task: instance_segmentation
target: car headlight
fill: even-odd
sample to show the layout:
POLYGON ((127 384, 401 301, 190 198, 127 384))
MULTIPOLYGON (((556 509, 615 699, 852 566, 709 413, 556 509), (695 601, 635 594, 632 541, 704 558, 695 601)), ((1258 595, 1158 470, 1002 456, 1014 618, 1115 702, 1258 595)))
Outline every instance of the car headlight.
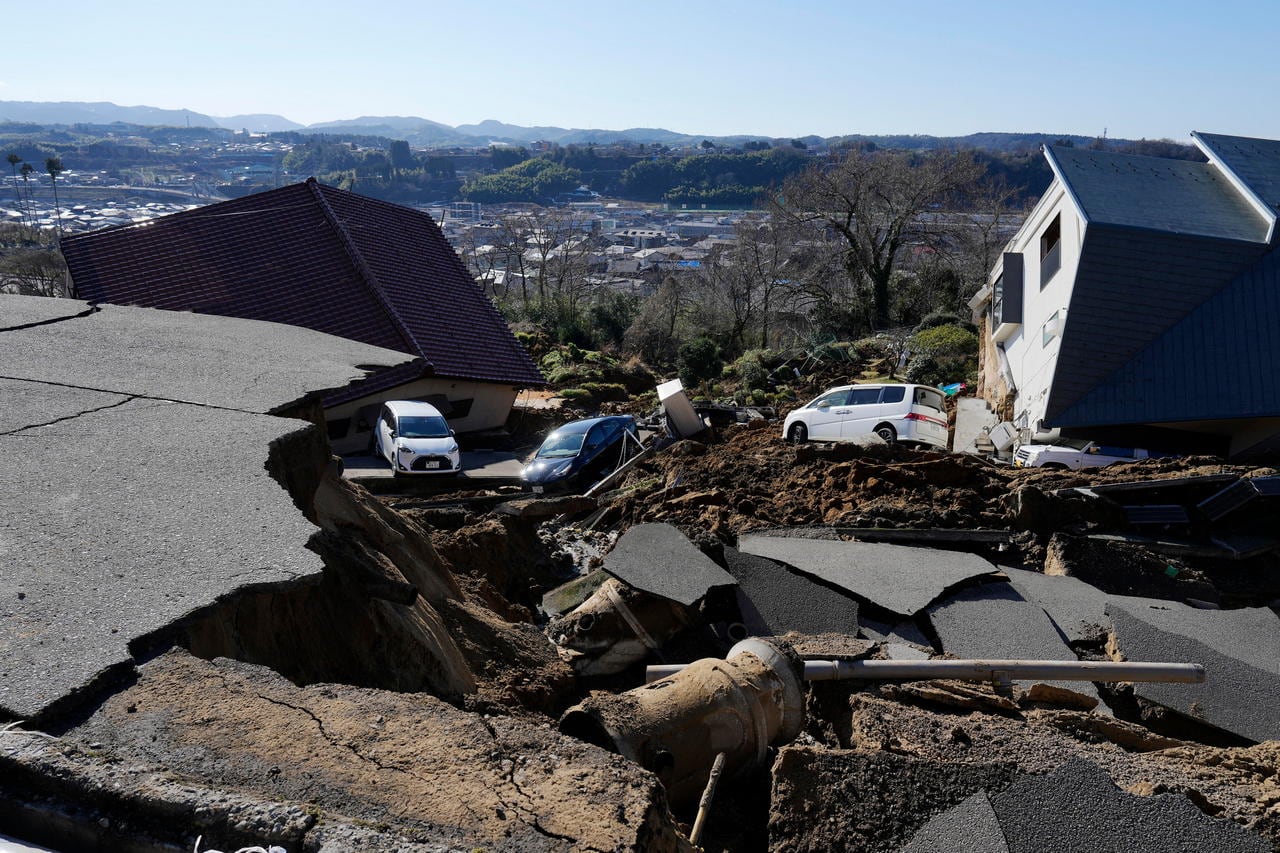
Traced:
POLYGON ((412 449, 407 446, 402 445, 398 449, 400 453, 406 453, 411 454, 413 453, 412 449))
POLYGON ((572 465, 572 460, 561 463, 551 472, 555 475, 559 475, 567 472, 572 465))
POLYGON ((455 444, 449 448, 448 453, 455 453, 459 451, 459 445, 455 444))

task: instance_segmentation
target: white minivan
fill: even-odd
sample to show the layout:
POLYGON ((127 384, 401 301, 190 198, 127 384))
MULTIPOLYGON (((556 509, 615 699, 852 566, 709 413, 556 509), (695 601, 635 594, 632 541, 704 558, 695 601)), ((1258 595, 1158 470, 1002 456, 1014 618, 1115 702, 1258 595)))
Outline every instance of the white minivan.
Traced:
POLYGON ((374 431, 374 452, 389 463, 395 476, 406 474, 456 474, 461 471, 460 452, 454 433, 438 409, 426 402, 402 401, 387 401, 382 407, 374 431))
POLYGON ((888 442, 914 443, 932 448, 946 450, 948 445, 948 423, 943 392, 930 386, 907 384, 867 384, 833 387, 802 407, 791 412, 784 421, 783 437, 795 443, 808 440, 829 441, 849 441, 874 433, 888 442))

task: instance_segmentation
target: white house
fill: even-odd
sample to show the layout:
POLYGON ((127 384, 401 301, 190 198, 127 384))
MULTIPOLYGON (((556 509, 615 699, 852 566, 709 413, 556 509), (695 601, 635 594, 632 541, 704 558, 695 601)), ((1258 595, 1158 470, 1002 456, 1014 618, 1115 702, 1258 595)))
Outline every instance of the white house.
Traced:
POLYGON ((1192 135, 1207 163, 1046 146, 1043 153, 1056 175, 971 304, 985 328, 981 392, 1024 442, 1067 436, 1181 452, 1208 452, 1236 455, 1280 449, 1280 384, 1274 376, 1280 360, 1280 255, 1276 250, 1276 223, 1280 207, 1280 142, 1207 134, 1192 135))

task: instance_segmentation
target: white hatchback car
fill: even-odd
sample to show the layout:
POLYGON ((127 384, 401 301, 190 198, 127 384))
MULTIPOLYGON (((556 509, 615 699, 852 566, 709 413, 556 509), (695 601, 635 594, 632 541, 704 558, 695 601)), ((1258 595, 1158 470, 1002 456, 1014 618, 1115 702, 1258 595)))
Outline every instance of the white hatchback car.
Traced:
POLYGON ((461 471, 460 450, 453 431, 438 410, 430 404, 414 401, 387 401, 382 407, 374 431, 375 453, 390 463, 394 475, 411 474, 457 474, 461 471))
POLYGON ((906 384, 843 385, 829 389, 812 401, 790 413, 783 423, 783 437, 795 443, 809 440, 830 441, 852 441, 861 436, 876 434, 888 442, 914 443, 945 451, 948 446, 948 423, 943 392, 929 386, 906 384))

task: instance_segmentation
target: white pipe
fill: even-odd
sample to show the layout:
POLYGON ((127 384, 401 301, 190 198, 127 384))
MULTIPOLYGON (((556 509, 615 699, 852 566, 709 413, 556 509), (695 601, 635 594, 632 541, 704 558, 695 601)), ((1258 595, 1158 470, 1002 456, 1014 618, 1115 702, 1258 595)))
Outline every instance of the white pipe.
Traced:
MULTIPOLYGON (((1206 677, 1204 666, 1192 663, 1086 661, 1030 660, 936 660, 914 661, 874 660, 806 660, 804 666, 804 679, 811 681, 853 679, 880 680, 914 680, 947 679, 984 681, 1034 679, 1069 681, 1118 682, 1158 682, 1203 683, 1206 677)), ((646 684, 680 672, 686 664, 652 665, 646 668, 646 684)))

